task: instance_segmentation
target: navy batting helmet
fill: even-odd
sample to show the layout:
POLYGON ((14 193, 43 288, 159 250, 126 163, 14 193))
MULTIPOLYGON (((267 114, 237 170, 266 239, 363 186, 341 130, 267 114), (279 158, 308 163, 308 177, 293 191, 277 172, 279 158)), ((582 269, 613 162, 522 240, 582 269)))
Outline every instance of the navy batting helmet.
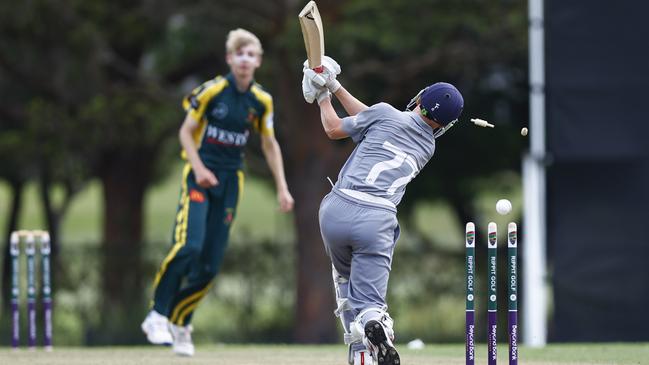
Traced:
POLYGON ((451 84, 443 82, 438 82, 427 87, 419 92, 410 102, 407 107, 407 110, 411 110, 415 105, 419 104, 422 115, 434 121, 442 126, 435 132, 435 138, 439 137, 456 123, 463 109, 464 103, 463 97, 456 87, 451 84))

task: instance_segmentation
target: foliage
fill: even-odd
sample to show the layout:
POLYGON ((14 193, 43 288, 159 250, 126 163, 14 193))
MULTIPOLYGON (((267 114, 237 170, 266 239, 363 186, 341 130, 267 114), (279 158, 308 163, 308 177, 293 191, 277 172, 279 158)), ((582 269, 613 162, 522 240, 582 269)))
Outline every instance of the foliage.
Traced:
POLYGON ((465 108, 459 124, 438 141, 435 155, 429 165, 409 186, 400 210, 408 215, 420 200, 427 199, 450 201, 460 219, 465 220, 475 209, 471 202, 482 189, 478 179, 495 175, 504 169, 518 170, 523 142, 516 131, 525 124, 527 103, 527 43, 525 3, 499 0, 459 2, 447 1, 421 1, 416 4, 401 0, 390 0, 381 2, 359 1, 348 2, 340 10, 324 20, 326 28, 327 52, 338 58, 343 66, 342 78, 353 92, 369 102, 384 100, 398 107, 404 106, 417 91, 429 84, 440 80, 455 83, 464 95, 465 108), (494 130, 481 130, 470 124, 469 119, 475 117, 490 120, 497 126, 494 130))
MULTIPOLYGON (((229 0, 219 1, 65 1, 35 0, 0 4, 0 123, 0 177, 9 181, 40 179, 45 201, 53 186, 63 186, 67 196, 59 206, 46 205, 55 218, 47 220, 55 226, 66 212, 66 203, 94 176, 103 183, 103 260, 96 264, 105 270, 100 280, 115 280, 122 274, 141 281, 145 251, 142 247, 142 198, 148 189, 169 171, 169 163, 177 154, 176 131, 182 117, 179 105, 180 96, 201 81, 228 71, 224 61, 224 41, 228 30, 243 26, 259 35, 265 48, 264 65, 256 76, 275 97, 277 135, 282 145, 289 183, 298 202, 295 216, 297 239, 295 263, 298 289, 296 293, 298 333, 318 333, 317 340, 331 338, 332 327, 322 328, 318 318, 302 317, 327 311, 331 298, 327 259, 322 255, 317 227, 317 203, 327 188, 324 176, 334 176, 352 147, 350 142, 329 142, 320 129, 316 107, 303 103, 298 86, 304 51, 296 15, 302 4, 294 1, 229 0), (134 264, 125 274, 107 253, 132 248, 134 264), (304 309, 303 298, 316 295, 327 297, 304 309)), ((502 171, 517 170, 523 144, 517 131, 526 118, 527 21, 524 2, 507 0, 459 1, 442 0, 330 1, 318 1, 324 20, 327 52, 343 64, 342 82, 353 93, 369 104, 382 100, 401 107, 421 88, 438 79, 455 83, 465 95, 465 110, 460 124, 439 140, 435 157, 409 187, 401 207, 402 218, 409 218, 421 201, 443 201, 452 207, 460 223, 476 216, 476 198, 502 171), (478 130, 467 122, 472 116, 489 120, 498 126, 493 130, 478 130)), ((142 299, 124 291, 129 286, 106 286, 106 298, 117 301, 116 307, 127 315, 130 301, 141 306, 142 299)), ((250 167, 255 173, 268 177, 267 169, 253 158, 250 167)))

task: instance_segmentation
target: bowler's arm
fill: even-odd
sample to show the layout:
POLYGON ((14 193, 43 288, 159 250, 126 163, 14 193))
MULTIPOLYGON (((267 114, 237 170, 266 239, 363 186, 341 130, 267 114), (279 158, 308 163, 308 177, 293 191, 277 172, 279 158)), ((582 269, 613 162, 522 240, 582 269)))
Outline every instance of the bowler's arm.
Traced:
POLYGON ((199 127, 199 123, 192 117, 188 112, 179 131, 179 138, 181 145, 186 153, 187 159, 191 165, 194 172, 196 183, 203 187, 207 188, 215 186, 219 183, 216 177, 203 163, 198 153, 196 145, 192 136, 199 127))

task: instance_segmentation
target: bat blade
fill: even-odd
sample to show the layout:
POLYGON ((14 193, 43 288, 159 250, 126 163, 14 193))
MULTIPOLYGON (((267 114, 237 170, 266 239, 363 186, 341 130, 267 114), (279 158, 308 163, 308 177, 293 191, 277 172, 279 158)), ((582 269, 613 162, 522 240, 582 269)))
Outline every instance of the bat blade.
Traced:
POLYGON ((315 1, 310 1, 302 10, 298 16, 300 23, 305 45, 309 67, 318 72, 322 72, 322 59, 324 55, 324 42, 323 29, 321 17, 315 1))

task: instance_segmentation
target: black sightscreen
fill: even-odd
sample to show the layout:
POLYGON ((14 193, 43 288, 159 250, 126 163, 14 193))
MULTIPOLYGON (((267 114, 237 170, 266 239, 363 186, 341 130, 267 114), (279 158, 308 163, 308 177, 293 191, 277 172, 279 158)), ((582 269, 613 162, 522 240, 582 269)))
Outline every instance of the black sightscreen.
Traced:
POLYGON ((554 302, 550 333, 550 341, 649 341, 649 239, 646 232, 649 227, 649 73, 649 22, 645 18, 649 12, 649 1, 620 0, 616 1, 590 0, 571 1, 545 0, 546 60, 547 145, 551 160, 548 170, 548 244, 554 302))
POLYGON ((628 0, 610 1, 598 0, 546 1, 546 83, 548 118, 548 148, 557 161, 582 161, 623 159, 640 155, 646 156, 649 149, 649 119, 647 111, 649 104, 649 23, 646 18, 649 13, 649 2, 628 0))
POLYGON ((648 223, 649 181, 649 163, 596 162, 557 163, 548 175, 548 240, 550 248, 554 294, 554 313, 550 340, 563 341, 614 341, 649 340, 647 305, 649 301, 649 240, 646 235, 648 223))
POLYGON ((550 331, 550 341, 649 341, 649 240, 647 231, 649 227, 649 75, 649 1, 620 0, 616 1, 592 0, 571 1, 545 0, 546 60, 547 145, 551 163, 548 167, 548 254, 554 291, 554 305, 550 331))

